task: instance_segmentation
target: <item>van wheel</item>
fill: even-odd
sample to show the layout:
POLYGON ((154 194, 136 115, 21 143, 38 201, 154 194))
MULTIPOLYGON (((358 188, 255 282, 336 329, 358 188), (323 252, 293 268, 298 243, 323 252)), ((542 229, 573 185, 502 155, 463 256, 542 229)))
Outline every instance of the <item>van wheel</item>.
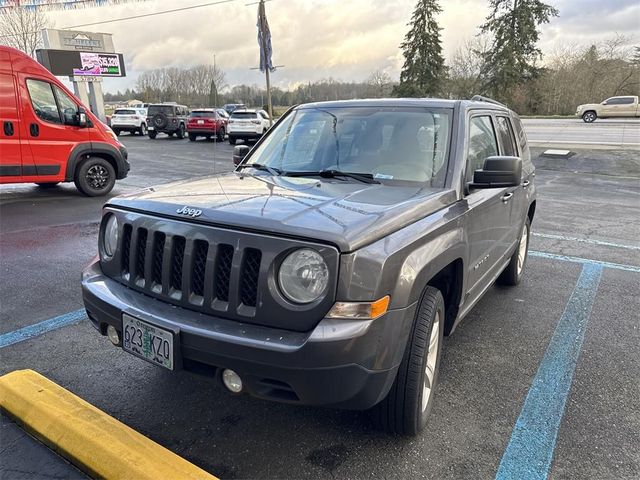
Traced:
POLYGON ((530 234, 530 220, 527 216, 520 234, 519 241, 515 251, 513 254, 509 263, 498 279, 498 283, 509 286, 514 286, 519 284, 522 278, 526 264, 527 259, 530 234))
POLYGON ((372 409, 373 418, 377 426, 390 433, 405 435, 416 435, 425 427, 433 402, 434 395, 438 382, 438 372, 442 349, 445 316, 444 301, 441 293, 438 289, 428 286, 425 290, 419 304, 402 361, 398 370, 396 378, 387 397, 372 409))
POLYGON ((149 130, 148 135, 150 139, 155 139, 157 136, 157 132, 155 131, 150 131, 149 130))
POLYGON ((47 183, 36 183, 37 186, 44 189, 50 189, 55 187, 61 182, 49 182, 47 183))
POLYGON ((90 157, 82 162, 76 170, 75 175, 74 182, 78 190, 83 194, 87 196, 100 196, 105 195, 111 191, 115 183, 115 172, 114 168, 107 160, 97 157, 90 157))

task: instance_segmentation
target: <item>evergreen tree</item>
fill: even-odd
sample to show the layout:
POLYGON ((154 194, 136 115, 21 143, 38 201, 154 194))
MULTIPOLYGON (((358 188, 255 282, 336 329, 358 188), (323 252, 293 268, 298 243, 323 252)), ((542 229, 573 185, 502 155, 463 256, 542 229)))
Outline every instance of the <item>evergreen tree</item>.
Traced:
POLYGON ((418 0, 410 24, 410 29, 401 45, 405 61, 400 76, 400 84, 393 89, 393 94, 397 96, 417 97, 437 95, 441 90, 442 83, 446 76, 446 68, 442 52, 440 33, 441 29, 434 17, 442 11, 437 0, 418 0))
POLYGON ((514 88, 538 76, 540 70, 535 63, 541 58, 542 53, 537 47, 539 36, 539 25, 548 23, 551 17, 559 15, 557 9, 538 0, 490 0, 490 13, 485 22, 480 28, 482 33, 490 32, 493 36, 493 42, 490 49, 484 55, 483 77, 486 81, 484 89, 495 98, 508 101, 514 88))

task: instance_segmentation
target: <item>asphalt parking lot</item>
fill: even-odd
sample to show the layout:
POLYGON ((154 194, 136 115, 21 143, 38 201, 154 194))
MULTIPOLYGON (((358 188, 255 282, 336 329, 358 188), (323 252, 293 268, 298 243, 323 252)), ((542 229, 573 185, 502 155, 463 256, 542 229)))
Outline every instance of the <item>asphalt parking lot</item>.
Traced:
MULTIPOLYGON (((520 478, 512 452, 522 449, 534 452, 543 449, 550 458, 549 478, 640 478, 640 411, 636 403, 640 392, 640 167, 640 151, 632 148, 601 150, 574 147, 575 155, 568 160, 540 157, 543 148, 532 148, 537 168, 538 203, 526 275, 521 285, 515 288, 493 287, 452 335, 445 340, 438 391, 427 432, 414 439, 391 437, 372 429, 366 413, 291 406, 228 394, 220 384, 206 378, 164 371, 116 349, 85 320, 0 348, 0 374, 27 367, 38 371, 123 422, 199 466, 222 478, 495 478, 520 478), (548 424, 539 443, 523 444, 519 434, 542 410, 558 410, 558 429, 548 424), (549 391, 544 382, 545 369, 564 371, 564 395, 549 391), (583 341, 563 346, 563 328, 578 332, 583 341), (568 356, 548 356, 550 351, 567 347, 568 356)), ((78 275, 95 254, 102 198, 84 199, 71 184, 45 191, 30 185, 0 186, 0 303, 0 339, 17 329, 82 309, 78 275)), ((116 184, 114 195, 173 180, 232 170, 230 144, 160 138, 156 140, 124 135, 132 166, 130 177, 116 184)), ((78 471, 54 476, 72 479, 78 471)), ((33 472, 33 478, 46 478, 46 472, 33 472)))

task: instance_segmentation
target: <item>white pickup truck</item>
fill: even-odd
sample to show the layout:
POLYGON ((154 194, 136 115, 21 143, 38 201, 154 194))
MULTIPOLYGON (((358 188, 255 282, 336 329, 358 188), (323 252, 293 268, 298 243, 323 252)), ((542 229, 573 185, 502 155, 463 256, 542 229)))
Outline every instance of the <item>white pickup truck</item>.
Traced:
POLYGON ((597 118, 620 117, 640 117, 639 96, 618 96, 609 98, 598 104, 586 104, 577 106, 576 116, 581 117, 585 123, 593 123, 597 118))

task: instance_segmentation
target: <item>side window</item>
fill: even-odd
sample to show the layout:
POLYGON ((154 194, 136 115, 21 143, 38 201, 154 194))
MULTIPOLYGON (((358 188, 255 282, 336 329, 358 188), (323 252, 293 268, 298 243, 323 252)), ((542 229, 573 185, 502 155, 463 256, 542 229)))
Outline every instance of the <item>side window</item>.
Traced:
POLYGON ((51 84, 47 82, 30 79, 26 81, 33 108, 37 116, 43 120, 52 123, 60 124, 62 123, 52 88, 51 84))
POLYGON ((497 132, 502 148, 502 154, 508 156, 518 156, 517 147, 516 149, 514 134, 509 119, 506 117, 499 116, 496 120, 496 126, 497 132))
POLYGON ((54 86, 55 93, 57 98, 60 109, 62 113, 62 117, 66 125, 77 125, 76 116, 78 109, 77 104, 63 91, 56 86, 54 86))
POLYGON ((634 103, 634 98, 632 97, 624 97, 619 100, 621 100, 620 104, 628 105, 634 103))
POLYGON ((475 170, 483 168, 484 162, 487 157, 498 155, 498 151, 495 133, 490 116, 477 116, 471 118, 470 122, 467 155, 467 165, 466 180, 470 183, 473 179, 473 174, 475 170))

